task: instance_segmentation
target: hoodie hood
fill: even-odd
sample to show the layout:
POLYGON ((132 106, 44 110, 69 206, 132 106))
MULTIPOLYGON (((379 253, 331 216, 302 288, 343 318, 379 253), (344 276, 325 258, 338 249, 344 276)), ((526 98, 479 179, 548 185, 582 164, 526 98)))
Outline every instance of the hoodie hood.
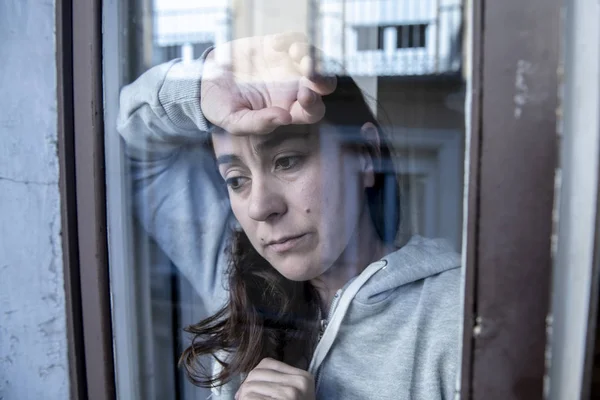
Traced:
POLYGON ((369 303, 380 300, 388 293, 399 287, 436 275, 448 270, 459 268, 461 264, 461 258, 446 239, 427 239, 420 236, 414 236, 407 244, 400 249, 384 257, 380 261, 387 263, 385 267, 381 268, 368 279, 356 295, 356 299, 363 303, 369 303))
MULTIPOLYGON (((330 311, 330 319, 326 323, 327 327, 314 352, 308 371, 316 375, 318 384, 318 371, 321 365, 333 347, 346 316, 355 301, 364 305, 379 303, 388 298, 397 289, 403 286, 412 284, 440 274, 446 271, 460 268, 460 257, 445 239, 427 239, 415 235, 404 247, 371 264, 359 275, 345 285, 341 292, 339 299, 335 304, 335 308, 330 311)), ((370 315, 364 315, 366 321, 370 315)))

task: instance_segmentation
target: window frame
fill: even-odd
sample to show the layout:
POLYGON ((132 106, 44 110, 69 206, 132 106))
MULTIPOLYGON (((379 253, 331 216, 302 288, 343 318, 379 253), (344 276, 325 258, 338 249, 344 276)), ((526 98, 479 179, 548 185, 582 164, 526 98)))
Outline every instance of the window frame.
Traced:
POLYGON ((472 65, 470 153, 464 256, 466 270, 461 397, 465 399, 518 399, 543 398, 546 367, 547 317, 549 313, 552 269, 551 238, 553 231, 554 185, 558 146, 557 125, 559 52, 562 4, 557 1, 534 0, 524 3, 519 0, 496 1, 473 1, 472 46, 472 65), (526 140, 521 132, 528 132, 526 140), (544 23, 533 23, 540 18, 544 23))
POLYGON ((63 250, 63 261, 65 272, 65 280, 70 389, 71 399, 93 399, 104 400, 115 399, 115 379, 112 340, 111 301, 109 288, 105 182, 104 169, 102 66, 102 0, 56 0, 57 80, 58 98, 57 104, 63 250))
MULTIPOLYGON (((462 399, 481 399, 542 398, 545 371, 546 323, 549 307, 551 268, 550 244, 554 193, 554 174, 557 161, 556 113, 558 93, 559 27, 561 5, 558 1, 472 0, 471 56, 468 120, 470 127, 468 147, 468 190, 465 194, 465 218, 463 234, 464 300, 463 342, 460 393, 462 399), (520 303, 519 290, 527 290, 527 307, 520 303), (557 23, 532 24, 541 16, 557 23), (522 83, 536 97, 528 98, 522 83), (526 281, 539 283, 534 287, 526 286, 526 281), (537 158, 527 157, 534 148, 537 158), (528 140, 524 142, 522 132, 528 132, 528 140), (515 57, 529 64, 515 63, 515 57), (527 66, 535 65, 535 75, 527 66), (506 244, 506 248, 498 248, 497 243, 506 244)), ((56 4, 57 26, 58 102, 64 261, 67 299, 71 392, 72 399, 116 399, 108 258, 104 144, 102 53, 102 0, 58 0, 56 4)))
POLYGON ((83 330, 80 277, 78 261, 77 234, 76 206, 75 187, 74 139, 73 118, 72 21, 72 5, 70 0, 56 0, 56 30, 57 96, 57 114, 59 173, 59 186, 61 201, 62 246, 63 258, 66 305, 66 324, 68 348, 70 395, 71 399, 84 399, 87 393, 85 369, 83 330))

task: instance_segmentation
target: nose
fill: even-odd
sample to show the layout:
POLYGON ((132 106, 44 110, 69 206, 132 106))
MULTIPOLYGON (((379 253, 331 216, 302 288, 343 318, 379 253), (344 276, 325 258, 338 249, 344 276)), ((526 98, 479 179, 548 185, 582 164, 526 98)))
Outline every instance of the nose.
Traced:
POLYGON ((278 218, 287 211, 287 205, 282 191, 277 182, 272 182, 265 179, 253 179, 248 209, 249 217, 257 221, 270 221, 278 218))

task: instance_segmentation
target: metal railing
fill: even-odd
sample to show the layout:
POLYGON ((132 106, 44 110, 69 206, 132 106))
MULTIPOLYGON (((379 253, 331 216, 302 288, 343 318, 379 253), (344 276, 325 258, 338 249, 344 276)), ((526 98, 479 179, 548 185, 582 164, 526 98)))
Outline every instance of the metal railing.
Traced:
MULTIPOLYGON (((310 0, 309 34, 311 41, 324 51, 317 63, 317 71, 326 74, 348 74, 360 76, 410 76, 443 74, 459 72, 461 67, 462 21, 462 0, 310 0)), ((154 12, 153 36, 155 45, 161 47, 225 42, 233 37, 234 18, 232 9, 228 4, 219 7, 175 8, 157 8, 154 12)))
POLYGON ((158 46, 172 46, 199 43, 211 43, 216 44, 231 40, 233 27, 232 12, 229 6, 225 5, 221 7, 208 7, 169 9, 158 9, 154 11, 154 43, 158 46))
POLYGON ((347 73, 353 75, 371 76, 416 75, 433 75, 459 72, 461 65, 461 49, 462 5, 459 0, 451 3, 447 0, 316 0, 312 2, 313 21, 312 32, 314 41, 325 52, 317 64, 318 71, 325 74, 336 74, 347 73))

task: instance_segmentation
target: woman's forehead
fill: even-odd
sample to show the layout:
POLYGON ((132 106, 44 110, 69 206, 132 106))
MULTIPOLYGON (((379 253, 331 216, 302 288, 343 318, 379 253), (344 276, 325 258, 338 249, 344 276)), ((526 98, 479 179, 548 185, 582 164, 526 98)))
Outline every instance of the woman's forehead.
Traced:
POLYGON ((278 128, 269 134, 251 135, 234 135, 230 133, 222 131, 217 133, 212 133, 212 140, 215 151, 230 151, 234 149, 249 148, 253 148, 274 147, 287 141, 297 139, 312 139, 318 137, 318 129, 310 125, 287 125, 278 128))
POLYGON ((340 126, 324 123, 309 125, 293 125, 281 126, 269 134, 253 135, 235 135, 225 132, 213 133, 212 138, 213 148, 216 155, 231 154, 240 155, 243 153, 251 153, 257 155, 262 153, 267 154, 268 150, 292 143, 297 144, 305 143, 314 148, 328 149, 332 151, 337 147, 343 146, 352 143, 356 140, 355 136, 360 136, 360 127, 340 126))

